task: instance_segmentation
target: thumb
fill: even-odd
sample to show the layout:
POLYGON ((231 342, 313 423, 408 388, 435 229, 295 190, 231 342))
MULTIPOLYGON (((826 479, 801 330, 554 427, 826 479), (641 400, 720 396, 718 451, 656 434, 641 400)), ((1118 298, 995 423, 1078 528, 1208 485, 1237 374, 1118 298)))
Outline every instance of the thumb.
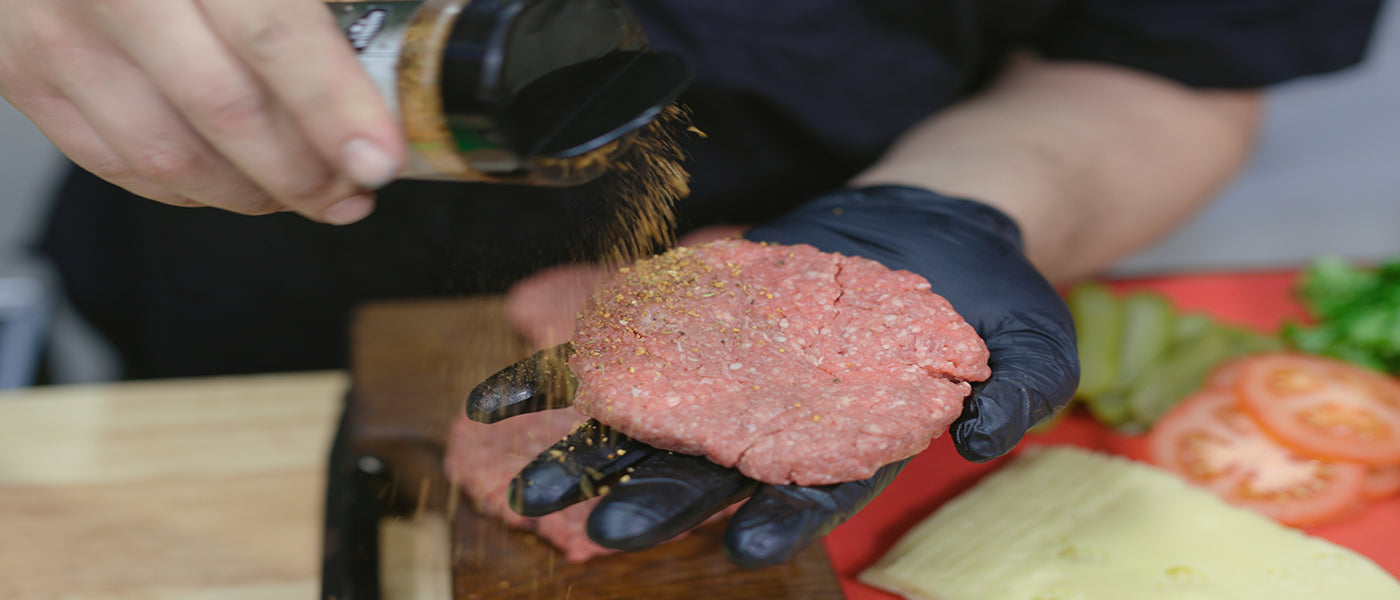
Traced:
POLYGON ((982 462, 1001 456, 1016 446, 1027 430, 1067 405, 1078 385, 1079 365, 1072 321, 1067 314, 1019 314, 1004 320, 986 339, 992 376, 986 381, 974 385, 973 392, 965 402, 962 413, 949 430, 958 453, 969 461, 982 462))

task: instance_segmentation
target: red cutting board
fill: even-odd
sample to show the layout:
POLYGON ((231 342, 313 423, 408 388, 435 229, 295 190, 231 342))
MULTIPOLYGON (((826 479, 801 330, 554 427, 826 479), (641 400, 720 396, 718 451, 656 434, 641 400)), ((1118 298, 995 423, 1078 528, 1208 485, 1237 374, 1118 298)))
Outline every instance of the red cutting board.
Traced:
MULTIPOLYGON (((848 600, 890 600, 898 597, 857 582, 858 573, 875 562, 905 532, 944 503, 964 491, 1007 459, 976 465, 959 458, 946 436, 913 460, 890 487, 853 518, 832 532, 824 542, 848 600)), ((1108 282, 1118 291, 1151 290, 1166 294, 1181 310, 1205 312, 1234 323, 1272 332, 1286 319, 1305 316, 1291 292, 1296 276, 1292 271, 1125 280, 1108 282)), ((1348 520, 1312 528, 1308 532, 1364 554, 1400 578, 1400 496, 1372 504, 1348 520)), ((1142 439, 1114 433, 1083 414, 1072 414, 1048 434, 1030 437, 1021 446, 1066 444, 1142 458, 1142 439)))

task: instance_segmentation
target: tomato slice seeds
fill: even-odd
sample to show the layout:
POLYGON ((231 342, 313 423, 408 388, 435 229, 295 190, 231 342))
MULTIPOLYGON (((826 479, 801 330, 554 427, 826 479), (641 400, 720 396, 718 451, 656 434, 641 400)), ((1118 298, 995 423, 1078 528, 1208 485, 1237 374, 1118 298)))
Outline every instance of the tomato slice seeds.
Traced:
POLYGON ((1340 361, 1316 356, 1280 353, 1256 355, 1242 361, 1233 379, 1239 401, 1263 428, 1282 443, 1312 456, 1333 460, 1342 460, 1380 466, 1400 463, 1400 383, 1391 377, 1340 361))
POLYGON ((1154 463, 1178 473, 1192 483, 1211 490, 1228 502, 1257 511, 1287 525, 1306 526, 1331 520, 1354 509, 1368 473, 1366 467, 1352 463, 1317 460, 1276 442, 1258 426, 1230 391, 1209 387, 1184 400, 1156 424, 1149 437, 1149 459, 1154 463))

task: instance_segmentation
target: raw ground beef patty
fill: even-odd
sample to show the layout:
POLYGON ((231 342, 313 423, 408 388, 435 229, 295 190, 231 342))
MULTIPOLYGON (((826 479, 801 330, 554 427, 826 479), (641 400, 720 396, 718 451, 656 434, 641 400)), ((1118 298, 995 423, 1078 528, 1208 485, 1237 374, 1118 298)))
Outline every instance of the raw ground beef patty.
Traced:
POLYGON ((959 415, 970 384, 989 377, 986 345, 945 299, 931 292, 925 278, 865 259, 821 252, 810 246, 782 246, 727 240, 679 249, 623 269, 594 295, 594 302, 580 314, 569 364, 580 383, 575 400, 576 409, 645 443, 673 451, 704 456, 765 483, 813 485, 864 479, 881 466, 919 453, 959 415))

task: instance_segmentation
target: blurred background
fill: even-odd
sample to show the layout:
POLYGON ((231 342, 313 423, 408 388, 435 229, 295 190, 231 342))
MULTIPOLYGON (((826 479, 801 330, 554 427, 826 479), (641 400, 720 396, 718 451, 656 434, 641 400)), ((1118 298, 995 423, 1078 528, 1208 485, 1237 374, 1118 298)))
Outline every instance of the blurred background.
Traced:
MULTIPOLYGON (((1134 276, 1183 270, 1291 269, 1323 253, 1368 260, 1400 254, 1400 111, 1400 12, 1391 5, 1383 16, 1369 59, 1360 67, 1335 75, 1316 77, 1271 89, 1265 131, 1255 160, 1219 200, 1173 236, 1120 264, 1116 275, 1134 276)), ((75 383, 108 380, 116 373, 116 361, 106 346, 65 307, 50 272, 28 252, 44 216, 47 196, 63 165, 61 157, 19 112, 0 102, 0 388, 27 383, 42 361, 44 382, 75 383)))

